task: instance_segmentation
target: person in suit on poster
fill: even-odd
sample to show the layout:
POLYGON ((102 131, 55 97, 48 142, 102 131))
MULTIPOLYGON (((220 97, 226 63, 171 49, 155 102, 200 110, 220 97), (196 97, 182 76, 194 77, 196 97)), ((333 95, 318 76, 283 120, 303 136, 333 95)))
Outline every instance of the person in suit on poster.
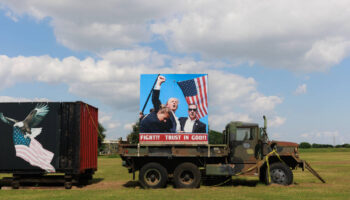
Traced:
POLYGON ((193 104, 190 104, 188 107, 188 117, 180 117, 179 119, 181 127, 181 132, 190 133, 206 133, 206 125, 197 119, 197 105, 193 104))

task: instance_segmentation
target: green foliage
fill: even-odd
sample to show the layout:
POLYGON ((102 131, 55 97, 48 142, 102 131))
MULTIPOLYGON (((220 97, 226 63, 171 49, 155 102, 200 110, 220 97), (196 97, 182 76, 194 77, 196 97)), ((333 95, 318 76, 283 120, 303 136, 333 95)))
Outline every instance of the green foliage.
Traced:
POLYGON ((103 133, 107 130, 101 125, 103 124, 98 123, 98 133, 99 131, 98 136, 98 152, 101 152, 104 148, 103 140, 105 139, 106 135, 103 133))
POLYGON ((313 143, 312 146, 312 148, 333 148, 333 145, 327 144, 319 144, 313 143))
POLYGON ((209 128, 209 144, 223 144, 223 134, 217 131, 213 130, 210 130, 209 128))
POLYGON ((337 145, 336 144, 336 148, 350 148, 350 144, 345 143, 347 144, 337 145))
MULTIPOLYGON (((318 144, 314 143, 311 145, 310 143, 306 142, 302 142, 299 144, 299 148, 303 149, 314 148, 334 148, 334 146, 329 144, 318 144)), ((335 148, 350 148, 350 144, 345 143, 347 144, 337 145, 336 144, 335 148)))
POLYGON ((132 132, 127 136, 127 140, 132 144, 137 144, 139 141, 139 122, 136 122, 132 127, 132 132))
POLYGON ((311 148, 311 144, 307 142, 302 142, 299 144, 299 148, 311 148))

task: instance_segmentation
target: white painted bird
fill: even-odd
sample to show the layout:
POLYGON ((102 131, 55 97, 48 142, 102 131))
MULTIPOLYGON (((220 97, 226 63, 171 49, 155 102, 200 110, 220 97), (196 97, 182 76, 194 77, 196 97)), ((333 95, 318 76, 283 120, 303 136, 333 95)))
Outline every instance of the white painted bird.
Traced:
POLYGON ((24 135, 25 138, 30 137, 30 138, 34 138, 40 134, 42 130, 42 128, 33 128, 36 126, 40 123, 49 111, 48 105, 46 104, 37 104, 36 106, 28 115, 23 121, 20 121, 7 117, 4 116, 3 113, 0 113, 0 119, 4 122, 8 124, 13 125, 14 128, 19 128, 24 135))

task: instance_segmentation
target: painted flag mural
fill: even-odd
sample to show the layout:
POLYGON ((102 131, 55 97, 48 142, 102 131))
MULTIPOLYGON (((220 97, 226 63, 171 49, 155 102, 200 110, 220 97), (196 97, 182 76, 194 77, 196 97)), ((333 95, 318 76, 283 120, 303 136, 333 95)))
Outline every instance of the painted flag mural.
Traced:
POLYGON ((140 126, 139 143, 160 144, 166 143, 174 144, 208 144, 208 138, 208 74, 142 74, 140 78, 140 126))
POLYGON ((53 158, 54 154, 51 152, 43 148, 43 146, 34 138, 26 137, 25 139, 25 136, 22 131, 18 127, 14 127, 13 139, 14 141, 16 156, 21 158, 29 163, 33 166, 39 167, 47 172, 55 172, 55 168, 50 164, 53 158))

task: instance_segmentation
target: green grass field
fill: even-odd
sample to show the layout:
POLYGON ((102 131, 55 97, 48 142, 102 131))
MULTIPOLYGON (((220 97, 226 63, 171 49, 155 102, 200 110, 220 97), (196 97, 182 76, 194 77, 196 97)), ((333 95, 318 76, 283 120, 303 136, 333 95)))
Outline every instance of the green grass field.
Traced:
POLYGON ((269 199, 293 199, 297 200, 302 199, 312 200, 327 199, 350 199, 350 149, 306 149, 301 151, 301 158, 309 162, 314 169, 326 180, 325 184, 321 183, 318 179, 305 170, 303 173, 301 169, 294 171, 294 183, 290 186, 282 186, 274 185, 268 186, 257 182, 257 177, 234 177, 233 184, 216 187, 202 186, 198 189, 175 189, 169 184, 167 188, 163 189, 149 190, 141 189, 134 180, 132 182, 132 174, 128 174, 126 168, 122 168, 120 158, 99 157, 99 168, 94 177, 94 183, 82 188, 73 187, 73 190, 66 190, 61 187, 52 188, 28 189, 28 188, 16 190, 6 188, 0 191, 0 200, 21 199, 21 200, 32 199, 60 199, 64 200, 69 199, 81 199, 86 200, 107 199, 136 199, 140 200, 157 199, 221 199, 269 199))

